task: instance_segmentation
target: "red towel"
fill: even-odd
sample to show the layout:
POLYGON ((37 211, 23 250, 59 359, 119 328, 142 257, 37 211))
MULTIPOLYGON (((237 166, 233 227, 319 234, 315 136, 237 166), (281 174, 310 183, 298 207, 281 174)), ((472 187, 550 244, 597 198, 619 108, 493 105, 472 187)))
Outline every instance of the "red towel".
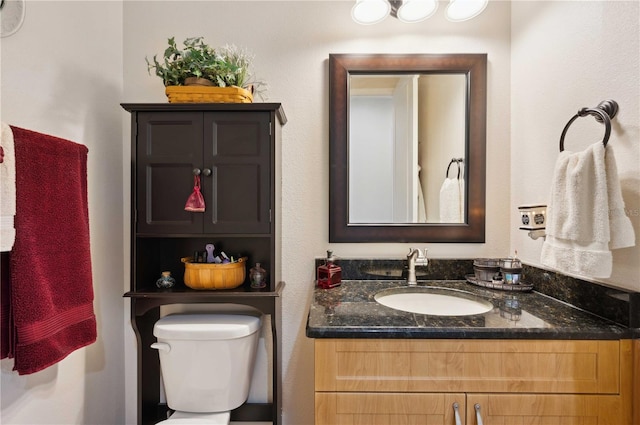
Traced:
POLYGON ((16 240, 10 255, 10 281, 6 282, 4 269, 2 275, 2 332, 8 331, 8 335, 3 335, 1 358, 14 358, 14 369, 21 375, 37 372, 58 362, 75 350, 95 342, 97 333, 93 302, 92 270, 90 254, 86 172, 88 150, 85 146, 66 140, 12 126, 15 144, 16 170, 16 240))

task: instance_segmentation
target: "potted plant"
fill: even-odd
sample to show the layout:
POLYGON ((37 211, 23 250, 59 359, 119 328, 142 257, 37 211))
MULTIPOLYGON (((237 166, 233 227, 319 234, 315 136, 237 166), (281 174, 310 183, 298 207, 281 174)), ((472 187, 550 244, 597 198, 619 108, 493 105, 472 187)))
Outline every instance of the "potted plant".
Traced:
POLYGON ((162 63, 158 59, 158 55, 154 55, 151 61, 145 57, 149 74, 153 70, 156 76, 161 77, 170 102, 233 102, 248 103, 252 102, 254 89, 264 84, 253 79, 251 68, 251 62, 253 57, 247 50, 239 48, 233 45, 228 45, 215 49, 204 42, 203 37, 197 37, 187 38, 183 43, 184 47, 181 49, 176 45, 175 38, 171 36, 168 40, 168 46, 164 52, 162 63))

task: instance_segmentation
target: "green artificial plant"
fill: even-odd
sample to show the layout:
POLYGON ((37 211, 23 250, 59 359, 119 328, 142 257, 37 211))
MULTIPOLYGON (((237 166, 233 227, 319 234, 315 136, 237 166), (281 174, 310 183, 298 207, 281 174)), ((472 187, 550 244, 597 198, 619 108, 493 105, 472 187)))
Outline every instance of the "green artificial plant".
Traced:
POLYGON ((186 78, 191 77, 205 78, 211 82, 213 86, 224 87, 235 86, 247 89, 264 84, 252 80, 251 63, 253 56, 247 50, 239 48, 233 45, 226 45, 217 49, 212 48, 204 42, 203 37, 194 37, 185 39, 183 49, 179 49, 175 42, 175 38, 171 36, 168 40, 168 46, 164 52, 162 63, 158 59, 158 55, 154 55, 151 62, 146 58, 149 74, 154 70, 156 75, 162 79, 165 86, 184 85, 186 78))

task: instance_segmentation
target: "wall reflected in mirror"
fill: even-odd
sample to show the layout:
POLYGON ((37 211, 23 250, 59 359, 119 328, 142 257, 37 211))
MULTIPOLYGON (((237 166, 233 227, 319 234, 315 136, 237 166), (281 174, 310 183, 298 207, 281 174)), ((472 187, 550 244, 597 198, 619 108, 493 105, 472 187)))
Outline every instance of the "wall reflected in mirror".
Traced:
POLYGON ((348 161, 349 224, 380 223, 465 223, 465 165, 467 106, 467 75, 463 73, 429 73, 395 74, 353 74, 349 76, 349 114, 348 161))

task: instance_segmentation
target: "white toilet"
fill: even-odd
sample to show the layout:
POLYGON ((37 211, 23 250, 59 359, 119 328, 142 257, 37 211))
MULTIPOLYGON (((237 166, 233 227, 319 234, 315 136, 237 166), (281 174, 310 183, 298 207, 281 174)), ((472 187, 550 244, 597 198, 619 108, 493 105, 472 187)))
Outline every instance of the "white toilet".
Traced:
POLYGON ((153 332, 158 341, 150 346, 158 351, 167 404, 175 412, 166 420, 158 423, 163 425, 178 424, 189 424, 228 425, 230 421, 230 411, 242 405, 248 397, 261 324, 261 318, 247 315, 217 314, 174 314, 163 317, 155 323, 153 332))

